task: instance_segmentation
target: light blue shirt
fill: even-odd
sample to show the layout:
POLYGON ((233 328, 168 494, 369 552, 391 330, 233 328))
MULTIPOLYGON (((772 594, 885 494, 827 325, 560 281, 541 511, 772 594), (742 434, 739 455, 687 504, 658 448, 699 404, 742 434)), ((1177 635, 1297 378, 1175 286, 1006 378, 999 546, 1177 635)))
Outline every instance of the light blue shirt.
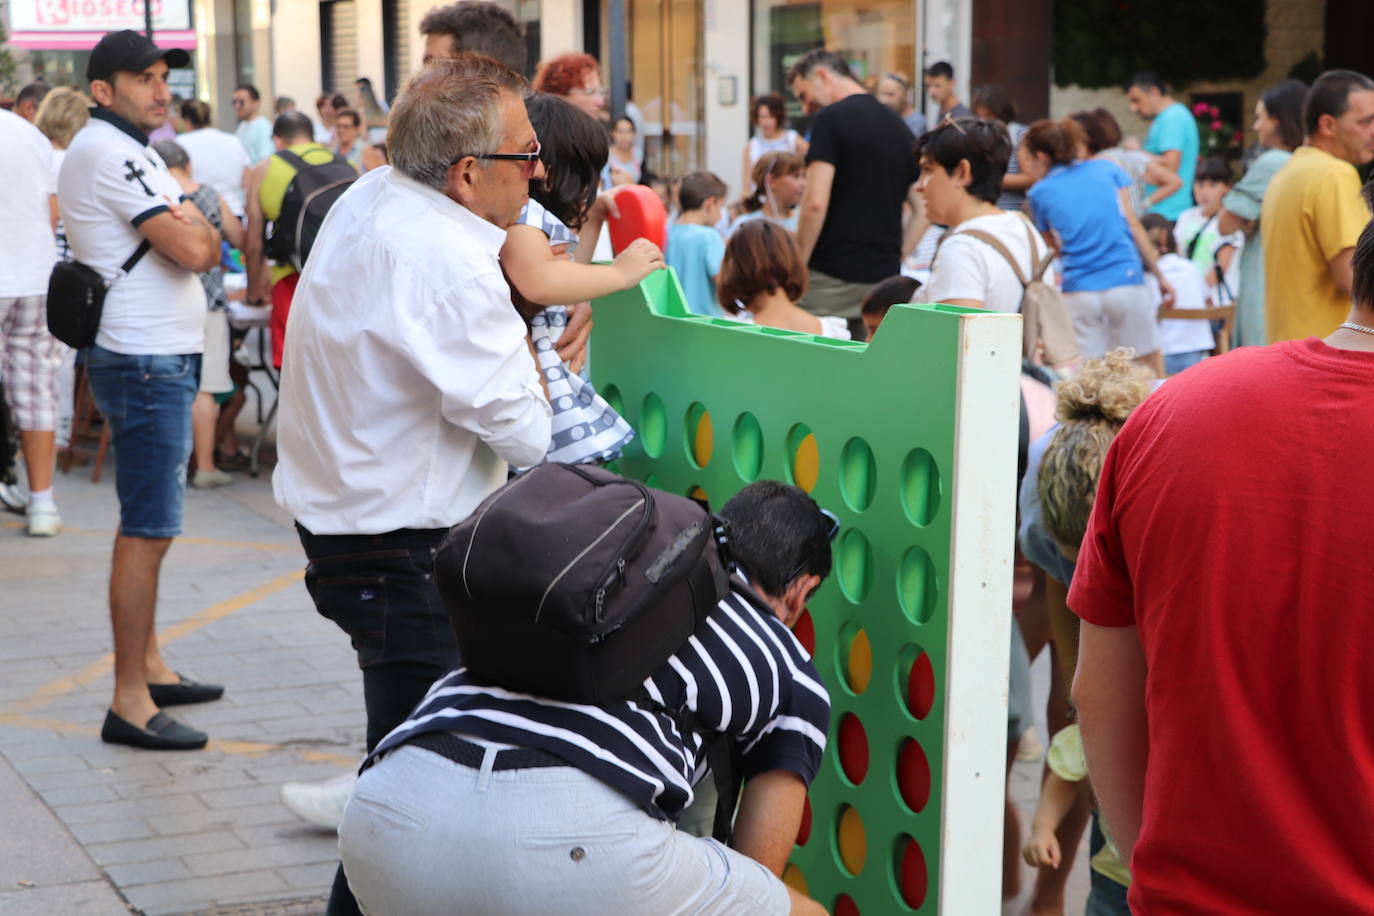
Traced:
MULTIPOLYGON (((1181 155, 1178 173, 1182 181, 1182 186, 1178 191, 1151 207, 1149 212, 1161 214, 1171 221, 1176 221, 1183 211, 1192 205, 1192 188, 1200 145, 1198 130, 1193 116, 1184 104, 1176 102, 1157 114, 1152 122, 1144 146, 1146 151, 1156 155, 1161 155, 1170 150, 1179 150, 1181 155)), ((1153 194, 1156 186, 1146 186, 1146 196, 1153 194)))
POLYGON ((796 211, 783 220, 772 220, 764 214, 761 210, 741 214, 730 225, 726 237, 733 236, 740 226, 748 222, 761 219, 769 219, 790 232, 795 233, 798 227, 798 215, 796 211))
POLYGON ((685 294, 688 308, 696 314, 722 318, 724 313, 716 299, 715 278, 720 270, 725 248, 724 239, 715 228, 694 224, 674 223, 669 229, 667 249, 665 256, 666 265, 675 271, 685 294))
POLYGON ((235 133, 248 155, 251 164, 255 164, 272 155, 276 151, 272 139, 272 125, 265 117, 259 116, 247 121, 240 121, 236 127, 235 133))
POLYGON ((1053 230, 1061 240, 1062 286, 1063 292, 1096 291, 1144 283, 1143 265, 1121 205, 1119 189, 1129 186, 1131 180, 1117 165, 1105 160, 1090 159, 1052 168, 1046 177, 1032 185, 1027 194, 1035 223, 1043 231, 1053 230))

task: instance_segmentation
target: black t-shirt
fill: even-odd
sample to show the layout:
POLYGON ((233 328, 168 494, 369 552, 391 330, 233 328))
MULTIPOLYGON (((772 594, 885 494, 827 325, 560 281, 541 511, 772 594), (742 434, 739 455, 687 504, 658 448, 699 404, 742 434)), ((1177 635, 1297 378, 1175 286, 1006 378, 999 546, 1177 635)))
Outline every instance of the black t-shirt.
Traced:
POLYGON ((874 283, 897 274, 900 268, 901 215, 908 188, 919 176, 912 135, 900 117, 865 92, 842 99, 818 111, 813 122, 807 161, 825 161, 836 167, 827 214, 808 266, 845 281, 874 283))

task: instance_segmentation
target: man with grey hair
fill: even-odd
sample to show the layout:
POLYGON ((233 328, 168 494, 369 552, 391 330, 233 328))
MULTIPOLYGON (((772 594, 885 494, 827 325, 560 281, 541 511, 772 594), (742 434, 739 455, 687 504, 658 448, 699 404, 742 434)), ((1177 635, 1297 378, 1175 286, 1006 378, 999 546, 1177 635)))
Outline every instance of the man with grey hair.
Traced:
MULTIPOLYGON (((392 165, 369 171, 334 204, 318 234, 294 297, 281 377, 279 459, 273 482, 276 500, 294 516, 308 562, 305 581, 318 611, 350 635, 363 675, 368 751, 405 718, 434 682, 458 661, 452 628, 432 579, 433 552, 446 532, 507 479, 509 468, 542 461, 551 441, 551 410, 497 255, 528 197, 529 182, 544 177, 537 138, 524 109, 524 78, 486 56, 464 53, 437 61, 411 79, 390 110, 389 143, 392 165)), ((328 912, 358 912, 340 870, 328 912)))
POLYGON ((797 60, 788 72, 788 84, 808 113, 815 113, 807 156, 806 186, 801 206, 796 239, 809 268, 809 290, 800 304, 817 315, 846 317, 855 340, 867 339, 859 305, 871 285, 899 273, 902 241, 902 206, 919 174, 910 131, 900 117, 868 93, 854 77, 846 61, 838 53, 818 47, 797 60))

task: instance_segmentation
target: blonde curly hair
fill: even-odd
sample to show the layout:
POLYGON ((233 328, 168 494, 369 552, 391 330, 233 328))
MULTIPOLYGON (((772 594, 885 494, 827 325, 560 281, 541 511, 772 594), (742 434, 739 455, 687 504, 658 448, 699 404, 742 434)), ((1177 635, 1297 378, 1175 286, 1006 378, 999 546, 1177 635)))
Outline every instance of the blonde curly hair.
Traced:
POLYGON ((1054 432, 1040 466, 1037 487, 1045 528, 1059 544, 1076 548, 1082 543, 1094 501, 1099 477, 1108 448, 1133 410, 1151 393, 1154 375, 1149 369, 1133 361, 1134 350, 1119 347, 1099 359, 1087 359, 1079 376, 1056 384, 1056 416, 1062 425, 1054 432))

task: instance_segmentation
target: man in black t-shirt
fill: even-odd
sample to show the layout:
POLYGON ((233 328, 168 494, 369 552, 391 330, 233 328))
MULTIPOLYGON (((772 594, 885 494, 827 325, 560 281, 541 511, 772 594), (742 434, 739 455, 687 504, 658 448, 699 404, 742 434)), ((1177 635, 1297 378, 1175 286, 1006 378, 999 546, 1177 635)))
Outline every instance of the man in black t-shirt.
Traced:
POLYGON ((843 57, 831 51, 816 48, 799 59, 788 72, 789 86, 807 110, 817 112, 812 123, 805 189, 797 233, 798 241, 809 268, 810 287, 801 304, 816 315, 838 315, 850 320, 856 339, 864 339, 859 302, 871 286, 900 272, 903 204, 919 172, 911 135, 901 118, 873 97, 856 81, 843 57))

